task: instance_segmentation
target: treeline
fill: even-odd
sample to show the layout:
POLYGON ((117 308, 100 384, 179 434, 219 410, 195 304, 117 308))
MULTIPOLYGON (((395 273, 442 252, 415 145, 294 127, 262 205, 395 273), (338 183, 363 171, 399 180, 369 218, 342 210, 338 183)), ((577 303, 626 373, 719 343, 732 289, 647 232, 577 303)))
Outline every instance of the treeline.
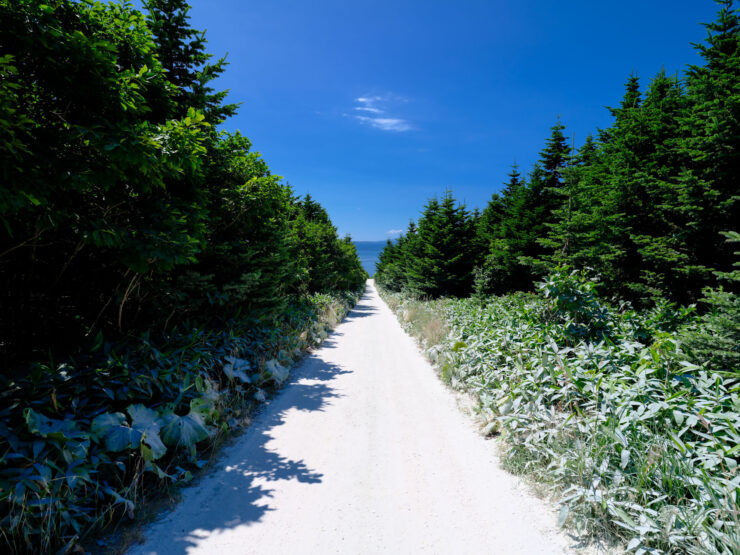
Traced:
POLYGON ((723 234, 737 228, 740 218, 738 177, 740 169, 740 17, 731 0, 722 0, 717 20, 706 26, 708 35, 704 44, 696 45, 704 64, 688 67, 683 79, 659 72, 642 91, 638 77, 630 76, 620 105, 609 109, 614 118, 613 125, 587 138, 576 153, 563 123, 557 121, 533 169, 524 177, 515 164, 501 193, 495 194, 482 212, 472 212, 457 204, 449 191, 441 200, 430 200, 420 217, 396 243, 388 242, 377 267, 376 280, 388 289, 432 297, 497 294, 531 289, 534 281, 558 264, 590 269, 601 276, 601 294, 614 295, 645 305, 662 298, 685 303, 697 301, 705 287, 717 285, 717 272, 731 272, 734 252, 723 234))
POLYGON ((184 0, 152 0, 144 3, 145 14, 121 3, 106 4, 69 1, 4 0, 0 2, 0 161, 2 172, 0 187, 0 354, 4 368, 40 358, 64 356, 84 342, 102 336, 107 340, 148 329, 164 331, 183 319, 201 323, 224 320, 238 313, 268 322, 281 315, 289 301, 313 292, 361 288, 365 275, 351 241, 339 238, 325 210, 311 198, 300 199, 276 176, 243 135, 219 130, 219 126, 238 109, 211 85, 227 66, 223 58, 214 61, 206 51, 204 34, 190 27, 184 0))

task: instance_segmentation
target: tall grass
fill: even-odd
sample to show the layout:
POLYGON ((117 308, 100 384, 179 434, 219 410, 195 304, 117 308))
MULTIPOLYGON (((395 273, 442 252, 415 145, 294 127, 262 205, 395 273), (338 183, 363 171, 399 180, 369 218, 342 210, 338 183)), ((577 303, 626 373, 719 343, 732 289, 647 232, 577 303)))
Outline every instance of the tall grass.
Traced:
POLYGON ((474 393, 495 427, 501 432, 505 465, 512 471, 527 474, 561 494, 560 521, 582 532, 620 539, 631 553, 740 553, 739 510, 740 402, 738 373, 690 363, 682 352, 677 329, 693 317, 690 311, 662 305, 649 312, 636 312, 628 305, 612 306, 599 300, 592 282, 581 275, 560 272, 539 285, 539 295, 519 294, 483 300, 445 300, 422 302, 382 292, 403 323, 410 311, 423 315, 424 326, 406 322, 405 328, 423 339, 422 344, 446 381, 455 387, 474 393), (435 317, 444 324, 447 334, 435 344, 422 331, 435 317))

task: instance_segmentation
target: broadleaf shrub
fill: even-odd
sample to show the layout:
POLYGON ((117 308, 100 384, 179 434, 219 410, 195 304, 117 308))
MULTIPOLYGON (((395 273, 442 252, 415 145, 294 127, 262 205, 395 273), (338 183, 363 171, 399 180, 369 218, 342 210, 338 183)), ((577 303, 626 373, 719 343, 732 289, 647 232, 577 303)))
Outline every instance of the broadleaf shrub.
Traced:
POLYGON ((593 279, 562 269, 545 279, 537 295, 520 293, 500 297, 420 301, 382 290, 382 294, 408 330, 419 337, 420 329, 407 315, 424 313, 425 322, 437 317, 448 333, 433 345, 425 335, 422 346, 451 386, 474 393, 492 429, 502 432, 505 466, 550 485, 561 497, 563 520, 580 531, 623 540, 631 553, 740 553, 740 523, 738 517, 740 438, 740 371, 729 372, 714 365, 712 358, 698 361, 683 351, 678 330, 699 321, 690 309, 671 309, 666 304, 639 313, 626 304, 613 306, 598 297, 593 279))
POLYGON ((58 365, 38 364, 34 373, 22 378, 0 381, 0 539, 11 552, 48 552, 79 544, 102 526, 130 519, 145 499, 144 490, 159 491, 164 485, 186 482, 197 467, 227 437, 245 425, 252 410, 287 378, 288 366, 306 349, 318 345, 356 301, 358 293, 338 295, 317 294, 290 305, 275 327, 262 326, 248 318, 230 320, 219 328, 178 327, 165 335, 131 337, 128 343, 106 344, 101 352, 85 355, 58 365), (241 361, 238 368, 251 374, 247 381, 232 374, 235 360, 241 361))
POLYGON ((226 92, 213 90, 211 82, 225 70, 225 60, 210 61, 204 34, 191 27, 185 0, 146 0, 143 13, 127 2, 0 0, 0 377, 0 546, 11 552, 70 552, 94 531, 135 514, 146 492, 188 480, 224 435, 243 424, 250 410, 286 379, 291 361, 304 349, 320 342, 353 302, 367 278, 350 238, 340 238, 326 211, 314 200, 298 198, 241 134, 218 130, 238 106, 224 103, 226 92))

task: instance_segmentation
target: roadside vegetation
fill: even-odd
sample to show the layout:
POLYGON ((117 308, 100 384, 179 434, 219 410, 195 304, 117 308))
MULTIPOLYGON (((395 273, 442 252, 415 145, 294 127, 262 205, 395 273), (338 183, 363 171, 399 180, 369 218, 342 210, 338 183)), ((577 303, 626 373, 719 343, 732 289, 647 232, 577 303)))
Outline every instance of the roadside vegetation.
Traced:
POLYGON ((740 491, 740 277, 739 192, 736 169, 740 166, 740 12, 725 0, 699 49, 705 64, 688 68, 683 79, 660 72, 643 91, 636 76, 630 76, 620 105, 610 109, 615 121, 574 151, 559 120, 531 172, 524 177, 515 166, 504 188, 482 212, 470 212, 448 193, 427 203, 420 218, 382 252, 375 276, 383 297, 409 332, 416 336, 446 382, 477 397, 490 434, 501 433, 505 465, 550 486, 562 502, 560 521, 590 535, 620 539, 631 553, 740 553, 738 498, 740 491))
POLYGON ((310 197, 297 198, 241 134, 222 131, 219 126, 239 108, 211 87, 227 64, 206 54, 204 34, 189 26, 186 2, 179 0, 150 0, 141 13, 128 3, 0 0, 0 281, 0 543, 6 552, 61 552, 77 550, 94 533, 135 517, 146 498, 172 484, 187 482, 226 437, 246 423, 251 410, 287 379, 289 367, 305 350, 317 345, 355 302, 367 278, 349 238, 339 238, 325 210, 310 197))
POLYGON ((584 275, 562 269, 537 285, 537 293, 520 293, 484 299, 444 299, 421 301, 403 294, 383 291, 383 296, 407 330, 418 339, 448 385, 476 396, 489 434, 501 434, 505 467, 516 473, 523 473, 552 488, 562 502, 560 521, 594 537, 619 537, 632 553, 740 553, 738 453, 740 449, 740 405, 737 369, 723 369, 684 348, 702 327, 702 320, 691 310, 662 306, 639 312, 627 303, 608 304, 593 293, 596 283, 584 275))

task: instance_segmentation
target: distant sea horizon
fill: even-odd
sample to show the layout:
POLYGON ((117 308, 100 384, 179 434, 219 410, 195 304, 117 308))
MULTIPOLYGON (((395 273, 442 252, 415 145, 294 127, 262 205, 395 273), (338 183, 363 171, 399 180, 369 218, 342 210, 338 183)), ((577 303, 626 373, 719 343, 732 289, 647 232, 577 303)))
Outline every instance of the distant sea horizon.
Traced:
POLYGON ((381 241, 353 241, 360 259, 363 267, 372 278, 376 270, 376 265, 379 260, 379 256, 388 241, 383 240, 381 241))

